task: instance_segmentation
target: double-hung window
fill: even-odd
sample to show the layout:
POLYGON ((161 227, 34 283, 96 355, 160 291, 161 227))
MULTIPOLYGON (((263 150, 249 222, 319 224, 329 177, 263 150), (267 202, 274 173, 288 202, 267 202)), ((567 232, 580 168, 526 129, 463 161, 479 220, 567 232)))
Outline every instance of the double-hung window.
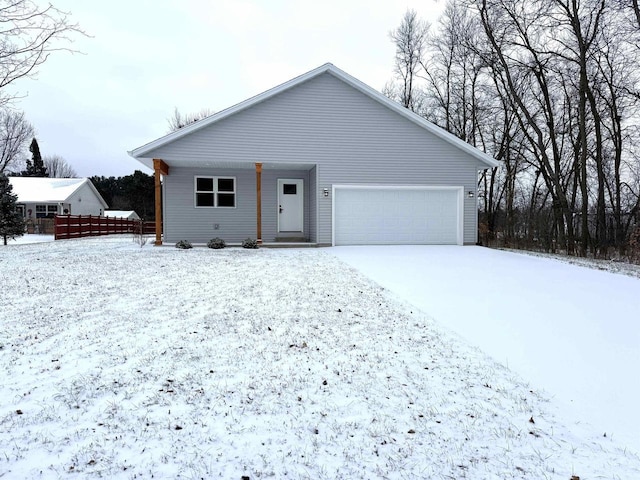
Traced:
POLYGON ((36 218, 45 218, 47 214, 47 205, 37 204, 36 207, 36 218))
POLYGON ((195 207, 236 207, 236 181, 235 177, 223 177, 197 176, 195 179, 195 207))

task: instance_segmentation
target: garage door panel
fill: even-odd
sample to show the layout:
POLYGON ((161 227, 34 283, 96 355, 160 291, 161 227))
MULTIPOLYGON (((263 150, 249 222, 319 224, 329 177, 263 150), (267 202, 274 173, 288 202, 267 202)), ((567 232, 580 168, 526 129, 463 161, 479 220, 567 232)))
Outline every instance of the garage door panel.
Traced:
POLYGON ((381 244, 457 244, 459 237, 459 220, 460 210, 459 188, 439 189, 375 188, 355 188, 344 187, 335 189, 334 221, 335 245, 381 244))

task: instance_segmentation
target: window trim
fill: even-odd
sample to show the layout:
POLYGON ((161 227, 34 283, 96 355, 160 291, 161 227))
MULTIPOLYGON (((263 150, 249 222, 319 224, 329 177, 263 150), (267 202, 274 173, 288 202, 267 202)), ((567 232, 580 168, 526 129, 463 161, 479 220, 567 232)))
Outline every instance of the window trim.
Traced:
POLYGON ((194 178, 194 208, 223 208, 228 209, 237 208, 237 180, 235 176, 220 176, 196 175, 194 178), (198 206, 198 194, 204 194, 212 194, 214 201, 212 206, 198 206), (221 194, 234 195, 234 206, 219 206, 218 195, 221 194), (233 191, 218 191, 218 180, 233 180, 233 191), (211 179, 213 184, 213 190, 198 190, 198 179, 211 179))

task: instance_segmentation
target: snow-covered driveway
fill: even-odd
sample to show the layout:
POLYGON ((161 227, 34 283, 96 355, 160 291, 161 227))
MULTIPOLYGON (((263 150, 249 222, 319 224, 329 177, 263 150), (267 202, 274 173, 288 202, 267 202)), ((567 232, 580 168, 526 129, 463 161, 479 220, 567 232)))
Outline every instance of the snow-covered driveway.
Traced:
POLYGON ((418 307, 521 375, 535 387, 544 389, 565 406, 567 418, 579 423, 588 423, 635 451, 640 451, 640 279, 568 264, 556 260, 478 247, 430 246, 404 246, 400 247, 338 247, 331 249, 333 253, 403 299, 418 307))

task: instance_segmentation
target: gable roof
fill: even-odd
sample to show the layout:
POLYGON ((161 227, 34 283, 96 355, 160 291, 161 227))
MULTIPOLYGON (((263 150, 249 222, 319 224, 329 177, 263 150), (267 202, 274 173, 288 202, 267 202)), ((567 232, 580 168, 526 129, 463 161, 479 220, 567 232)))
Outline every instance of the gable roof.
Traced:
POLYGON ((67 200, 84 185, 88 185, 93 192, 106 209, 107 204, 97 190, 91 181, 87 178, 58 178, 36 177, 7 177, 13 188, 13 193, 17 195, 19 203, 59 203, 67 200))
POLYGON ((327 63, 284 83, 217 113, 193 123, 128 152, 130 156, 139 160, 146 158, 146 154, 194 132, 204 128, 259 103, 323 74, 327 73, 342 81, 433 134, 463 151, 487 165, 487 168, 497 167, 501 164, 490 156, 399 104, 395 102, 369 86, 330 63, 327 63))

